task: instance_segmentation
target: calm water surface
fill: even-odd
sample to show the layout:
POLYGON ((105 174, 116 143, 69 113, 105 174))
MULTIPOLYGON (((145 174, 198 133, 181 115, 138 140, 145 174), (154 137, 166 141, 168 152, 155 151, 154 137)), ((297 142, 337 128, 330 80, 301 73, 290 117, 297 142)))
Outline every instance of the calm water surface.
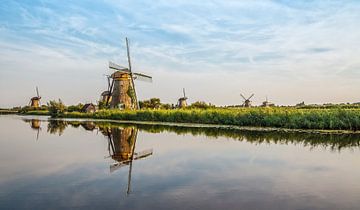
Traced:
POLYGON ((69 121, 48 121, 46 117, 0 116, 0 209, 360 209, 360 152, 359 147, 360 137, 352 135, 324 135, 269 132, 248 132, 209 128, 205 129, 107 123, 103 122, 69 121))

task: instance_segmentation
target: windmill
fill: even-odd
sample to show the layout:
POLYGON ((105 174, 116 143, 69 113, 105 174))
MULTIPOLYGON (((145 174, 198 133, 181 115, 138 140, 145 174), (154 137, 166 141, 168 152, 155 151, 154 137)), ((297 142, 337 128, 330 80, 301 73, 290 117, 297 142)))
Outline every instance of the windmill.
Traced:
POLYGON ((253 94, 249 97, 248 98, 244 97, 241 93, 240 95, 243 99, 244 101, 242 105, 244 107, 251 107, 251 103, 250 99, 255 95, 253 94))
POLYGON ((107 78, 108 88, 107 90, 102 92, 101 95, 100 101, 107 103, 111 102, 110 85, 111 87, 111 76, 109 75, 105 75, 107 78))
POLYGON ((138 99, 137 98, 134 81, 135 79, 148 82, 152 82, 152 77, 144 74, 136 73, 132 72, 131 62, 130 57, 129 42, 126 37, 127 57, 128 63, 128 67, 124 67, 109 61, 109 68, 116 71, 109 77, 112 79, 111 85, 109 81, 108 92, 108 96, 106 102, 106 107, 110 103, 110 108, 136 109, 139 109, 138 99), (111 101, 109 100, 111 96, 111 101))
POLYGON ((110 173, 114 172, 120 168, 125 166, 129 166, 127 190, 127 194, 130 194, 131 188, 131 179, 132 167, 133 161, 145 158, 153 154, 153 150, 151 149, 146 150, 139 152, 135 152, 135 148, 138 130, 138 129, 133 127, 129 127, 123 128, 114 127, 110 129, 108 127, 105 133, 108 138, 108 146, 109 154, 112 159, 116 161, 116 162, 110 165, 110 173))
POLYGON ((32 108, 39 108, 40 104, 41 95, 40 97, 39 93, 38 88, 37 86, 36 89, 37 96, 31 98, 29 104, 32 108))
POLYGON ((269 107, 274 106, 274 103, 270 103, 272 102, 268 101, 268 97, 266 97, 266 99, 262 104, 261 106, 264 107, 269 107))
POLYGON ((185 88, 183 88, 183 97, 179 98, 178 101, 178 106, 179 108, 183 108, 187 106, 187 102, 185 101, 189 98, 187 98, 185 92, 185 88))

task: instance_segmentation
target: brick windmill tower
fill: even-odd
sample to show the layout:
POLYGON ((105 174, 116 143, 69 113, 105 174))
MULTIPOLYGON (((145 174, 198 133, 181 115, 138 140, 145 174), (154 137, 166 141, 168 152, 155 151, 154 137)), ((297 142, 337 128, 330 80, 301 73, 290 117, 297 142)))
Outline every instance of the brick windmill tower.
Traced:
POLYGON ((179 98, 178 101, 178 107, 181 108, 185 108, 187 105, 187 101, 185 101, 189 98, 187 98, 185 92, 185 88, 183 88, 183 97, 179 98))
POLYGON ((131 109, 139 109, 139 106, 136 93, 134 79, 148 82, 152 82, 152 77, 144 74, 136 73, 132 72, 130 56, 129 47, 129 42, 126 37, 127 56, 128 62, 128 68, 119 65, 109 61, 109 68, 116 71, 109 77, 113 80, 108 88, 108 96, 106 101, 106 105, 110 104, 110 108, 131 109), (111 97, 111 102, 110 100, 111 97))
POLYGON ((32 108, 39 108, 40 106, 40 102, 41 96, 39 94, 38 87, 36 87, 36 90, 37 96, 31 98, 29 104, 32 108))

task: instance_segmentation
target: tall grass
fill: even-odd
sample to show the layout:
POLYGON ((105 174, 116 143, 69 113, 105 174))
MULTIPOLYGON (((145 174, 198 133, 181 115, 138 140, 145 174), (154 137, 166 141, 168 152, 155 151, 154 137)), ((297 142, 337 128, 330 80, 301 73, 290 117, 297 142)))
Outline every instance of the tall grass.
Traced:
POLYGON ((360 109, 307 109, 285 108, 249 108, 227 109, 216 108, 203 110, 202 109, 152 110, 127 111, 113 110, 103 110, 93 113, 83 113, 75 112, 62 114, 62 117, 75 118, 89 118, 104 119, 123 120, 146 121, 172 122, 177 123, 191 123, 214 124, 229 125, 246 126, 269 127, 303 129, 317 129, 340 130, 360 130, 360 109))

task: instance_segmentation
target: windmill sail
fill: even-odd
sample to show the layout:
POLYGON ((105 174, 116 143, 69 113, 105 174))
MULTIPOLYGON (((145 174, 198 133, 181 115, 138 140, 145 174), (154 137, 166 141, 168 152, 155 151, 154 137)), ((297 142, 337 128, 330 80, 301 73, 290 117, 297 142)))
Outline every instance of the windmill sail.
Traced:
POLYGON ((253 93, 247 100, 251 99, 254 95, 253 93))
POLYGON ((114 70, 119 71, 126 73, 130 73, 129 69, 125 67, 119 65, 110 61, 109 62, 109 68, 114 70))
POLYGON ((40 98, 39 94, 38 87, 36 87, 37 97, 40 98))
POLYGON ((122 167, 129 165, 133 160, 136 160, 145 158, 153 154, 153 149, 148 149, 134 154, 133 159, 123 161, 114 163, 110 165, 110 171, 111 173, 122 167))
POLYGON ((152 77, 144 74, 138 73, 133 73, 134 77, 134 79, 146 82, 152 82, 152 77))
POLYGON ((248 100, 241 94, 240 95, 244 100, 248 100))

